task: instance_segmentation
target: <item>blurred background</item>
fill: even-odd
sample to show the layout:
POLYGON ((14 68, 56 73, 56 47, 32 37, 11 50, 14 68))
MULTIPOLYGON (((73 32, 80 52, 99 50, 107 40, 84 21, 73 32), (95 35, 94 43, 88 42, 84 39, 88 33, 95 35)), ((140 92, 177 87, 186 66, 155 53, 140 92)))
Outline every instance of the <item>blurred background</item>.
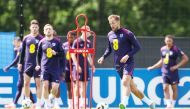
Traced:
MULTIPOLYGON (((190 49, 189 51, 190 43, 190 10, 189 3, 190 5, 190 0, 0 0, 0 31, 7 32, 16 32, 16 36, 24 37, 19 33, 24 33, 24 35, 29 34, 29 26, 30 20, 35 19, 39 20, 40 26, 40 31, 43 35, 43 28, 44 24, 49 23, 53 25, 59 36, 62 36, 64 42, 66 41, 65 37, 68 31, 76 28, 75 23, 75 17, 79 14, 83 13, 87 15, 89 21, 88 23, 92 30, 96 32, 97 37, 96 60, 102 55, 106 47, 105 44, 107 45, 107 41, 106 37, 110 29, 107 18, 110 14, 117 14, 121 16, 121 25, 126 28, 130 29, 138 38, 143 48, 136 56, 136 67, 146 67, 156 62, 160 57, 159 51, 161 46, 163 45, 163 37, 167 34, 172 34, 176 36, 176 43, 190 58, 190 49), (21 27, 20 23, 24 24, 21 27), (20 4, 24 4, 21 6, 20 4)), ((110 56, 105 63, 101 67, 113 67, 112 61, 112 57, 110 56)), ((188 64, 185 67, 189 66, 190 64, 188 64)), ((100 67, 99 65, 95 66, 100 67)))

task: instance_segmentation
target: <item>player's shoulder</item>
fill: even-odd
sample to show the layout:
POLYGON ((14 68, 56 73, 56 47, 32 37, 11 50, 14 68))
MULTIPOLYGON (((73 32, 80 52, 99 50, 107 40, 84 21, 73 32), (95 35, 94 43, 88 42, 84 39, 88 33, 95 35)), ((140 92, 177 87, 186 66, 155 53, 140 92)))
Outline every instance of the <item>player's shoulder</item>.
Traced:
POLYGON ((46 39, 44 38, 42 39, 41 39, 39 43, 42 43, 46 41, 46 39))
POLYGON ((70 44, 68 42, 64 42, 62 45, 64 47, 68 46, 70 44))
POLYGON ((107 37, 110 37, 112 35, 116 33, 114 31, 110 31, 107 35, 107 37))
POLYGON ((175 45, 174 44, 172 48, 174 51, 177 51, 181 49, 179 48, 175 45))
POLYGON ((134 36, 134 33, 130 30, 126 28, 121 28, 121 31, 128 36, 134 36))
POLYGON ((166 47, 165 45, 161 47, 160 50, 161 51, 165 50, 166 48, 167 50, 167 45, 166 47))
POLYGON ((31 37, 31 36, 32 35, 28 34, 24 36, 23 40, 25 40, 31 37))
POLYGON ((37 36, 41 39, 45 38, 44 37, 44 36, 40 34, 37 36))

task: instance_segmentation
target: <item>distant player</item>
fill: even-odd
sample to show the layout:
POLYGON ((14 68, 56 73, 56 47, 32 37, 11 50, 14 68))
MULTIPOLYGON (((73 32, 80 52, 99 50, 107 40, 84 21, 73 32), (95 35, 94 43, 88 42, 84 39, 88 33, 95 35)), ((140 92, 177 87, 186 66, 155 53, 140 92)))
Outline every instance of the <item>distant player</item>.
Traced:
POLYGON ((58 88, 59 88, 61 68, 60 63, 60 57, 66 56, 64 55, 64 51, 62 48, 60 41, 53 37, 53 29, 52 25, 48 24, 47 23, 44 27, 44 30, 45 38, 41 40, 38 46, 37 59, 37 64, 36 69, 37 71, 41 69, 42 76, 43 82, 43 94, 45 102, 45 109, 49 109, 52 107, 56 94, 57 96, 58 88), (49 86, 50 82, 52 86, 51 92, 49 95, 49 86))
POLYGON ((105 52, 104 54, 98 61, 99 64, 102 64, 104 60, 107 56, 109 56, 112 51, 114 52, 114 61, 115 67, 122 80, 123 94, 121 102, 119 105, 119 108, 121 109, 125 109, 125 107, 128 103, 128 100, 131 92, 132 92, 140 99, 146 103, 153 109, 155 108, 155 103, 154 103, 149 99, 141 92, 138 90, 132 78, 133 77, 134 65, 134 59, 133 57, 140 49, 141 48, 139 43, 135 36, 130 30, 120 27, 120 16, 116 15, 110 15, 108 18, 109 23, 112 30, 108 34, 108 47, 105 52))
POLYGON ((36 92, 37 98, 36 109, 40 109, 41 107, 41 88, 40 75, 40 71, 36 71, 35 69, 36 63, 36 56, 37 46, 39 42, 43 37, 39 34, 39 24, 37 20, 32 20, 30 23, 30 34, 26 35, 23 40, 22 49, 18 66, 18 68, 21 72, 23 65, 24 67, 24 91, 25 99, 30 99, 30 82, 32 77, 34 76, 35 81, 36 85, 36 92), (24 62, 24 66, 23 64, 24 62))
MULTIPOLYGON (((69 108, 71 109, 73 105, 72 102, 72 92, 71 87, 72 89, 71 85, 71 77, 70 72, 72 72, 74 72, 69 70, 71 70, 70 67, 69 61, 71 58, 69 54, 69 50, 68 52, 69 47, 71 48, 73 44, 74 40, 76 36, 76 33, 72 32, 71 31, 70 35, 67 36, 68 41, 64 43, 63 44, 62 46, 65 51, 66 56, 65 75, 65 81, 67 85, 67 92, 68 102, 67 100, 68 104, 68 108, 69 108), (69 44, 68 42, 69 40, 69 44)), ((76 78, 72 78, 73 79, 72 83, 73 81, 74 82, 76 78)), ((75 74, 73 73, 72 76, 75 77, 75 74)), ((73 83, 74 87, 76 86, 75 85, 77 84, 73 83)), ((73 71, 73 67, 72 65, 72 69, 73 71)), ((74 89, 76 88, 74 88, 72 88, 74 89)))
MULTIPOLYGON (((18 72, 18 77, 17 86, 17 90, 13 103, 5 105, 4 107, 7 108, 16 108, 16 105, 22 93, 23 84, 24 84, 23 74, 23 70, 19 71, 18 72)), ((16 55, 16 56, 12 63, 9 65, 3 68, 3 71, 6 72, 12 67, 15 66, 17 66, 19 59, 19 57, 21 49, 21 44, 22 42, 20 38, 18 37, 17 36, 14 40, 13 45, 14 43, 14 51, 16 55)), ((34 104, 34 97, 33 99, 32 94, 30 90, 30 98, 34 104)))
MULTIPOLYGON (((92 61, 91 55, 89 54, 79 54, 79 58, 77 61, 77 54, 72 53, 71 55, 75 68, 72 69, 79 73, 79 78, 76 74, 76 78, 79 79, 79 83, 80 89, 78 89, 78 86, 75 93, 74 102, 75 100, 75 105, 78 105, 77 100, 78 102, 79 94, 78 96, 78 91, 81 91, 80 96, 81 98, 80 107, 83 108, 85 107, 85 87, 87 90, 87 84, 90 78, 89 71, 89 63, 90 65, 93 69, 93 71, 94 69, 93 74, 95 70, 95 66, 93 66, 92 61), (84 64, 85 62, 85 58, 87 58, 86 61, 86 70, 85 68, 84 64), (86 84, 85 86, 85 81, 86 79, 86 84), (86 74, 85 74, 85 70, 86 72, 86 74), (86 75, 86 77, 85 79, 85 75, 86 75)), ((85 32, 83 31, 82 30, 82 34, 78 39, 78 43, 76 38, 73 44, 73 47, 72 48, 76 49, 78 45, 78 48, 83 49, 85 46, 85 32)), ((90 40, 87 39, 86 42, 86 47, 88 48, 92 48, 90 40)), ((90 37, 91 33, 89 32, 86 32, 86 35, 87 38, 90 37)), ((86 26, 86 29, 89 31, 90 31, 90 27, 88 26, 86 26)), ((82 28, 83 30, 85 27, 84 25, 82 28)))
POLYGON ((149 70, 155 69, 156 68, 160 68, 161 66, 161 69, 163 80, 164 94, 167 106, 165 107, 170 108, 174 108, 176 102, 178 91, 177 87, 179 82, 178 68, 186 64, 188 60, 188 58, 186 54, 182 51, 175 45, 174 46, 173 36, 171 35, 167 35, 165 38, 165 46, 161 47, 160 51, 161 55, 161 59, 155 64, 154 65, 147 68, 149 70), (172 97, 171 96, 169 92, 169 87, 171 84, 173 95, 172 97), (177 64, 177 59, 180 57, 182 57, 181 61, 178 63, 177 64), (171 100, 170 100, 170 96, 171 98, 173 99, 171 100))

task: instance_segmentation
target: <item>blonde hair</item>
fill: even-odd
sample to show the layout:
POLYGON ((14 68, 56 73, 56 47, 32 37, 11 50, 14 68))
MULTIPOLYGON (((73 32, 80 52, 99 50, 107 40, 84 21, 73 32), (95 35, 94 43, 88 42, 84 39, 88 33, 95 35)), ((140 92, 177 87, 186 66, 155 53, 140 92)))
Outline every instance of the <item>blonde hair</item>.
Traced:
POLYGON ((30 25, 35 24, 39 25, 39 23, 36 19, 32 19, 34 20, 31 20, 30 25))
POLYGON ((115 15, 113 14, 108 17, 108 21, 112 20, 113 19, 116 21, 120 21, 120 16, 119 15, 115 15))
POLYGON ((44 26, 44 30, 46 26, 51 26, 53 30, 53 26, 51 24, 47 24, 44 26))

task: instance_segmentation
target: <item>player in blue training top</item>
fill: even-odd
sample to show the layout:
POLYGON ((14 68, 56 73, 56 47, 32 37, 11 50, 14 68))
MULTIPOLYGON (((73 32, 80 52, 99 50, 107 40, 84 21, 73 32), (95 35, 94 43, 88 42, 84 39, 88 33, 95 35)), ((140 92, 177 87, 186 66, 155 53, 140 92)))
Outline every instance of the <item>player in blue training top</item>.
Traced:
POLYGON ((37 65, 35 69, 38 71, 41 69, 42 76, 43 82, 43 94, 45 102, 45 109, 48 109, 52 107, 55 97, 57 94, 59 86, 60 80, 60 76, 62 69, 60 65, 60 57, 65 57, 63 48, 62 50, 61 42, 55 38, 54 39, 53 33, 53 29, 52 25, 48 24, 47 23, 44 27, 44 30, 45 38, 41 40, 39 44, 38 44, 37 61, 37 65), (51 81, 51 92, 49 95, 49 85, 51 81))
POLYGON ((39 34, 39 24, 37 20, 32 20, 30 23, 30 34, 26 35, 23 40, 21 53, 19 62, 18 67, 19 70, 21 71, 23 65, 24 69, 24 91, 25 99, 30 99, 30 82, 32 77, 34 76, 35 81, 36 85, 36 92, 37 98, 36 109, 40 109, 41 107, 41 92, 40 71, 36 71, 35 69, 36 63, 36 59, 35 61, 37 50, 37 46, 40 41, 43 37, 39 34), (24 65, 22 64, 23 62, 24 64, 24 65))
POLYGON ((167 108, 174 108, 176 102, 177 96, 178 93, 177 88, 179 81, 178 68, 186 64, 188 60, 188 58, 186 54, 182 51, 175 45, 174 46, 173 36, 171 35, 167 35, 165 38, 165 46, 161 47, 160 51, 161 55, 161 59, 155 64, 154 65, 147 68, 149 70, 156 69, 154 68, 159 68, 161 67, 162 76, 163 80, 164 94, 166 102, 167 108), (173 100, 170 100, 170 96, 171 96, 169 92, 169 87, 171 84, 173 94, 172 99, 173 100), (181 62, 177 63, 177 59, 180 57, 182 57, 181 62))
MULTIPOLYGON (((67 100, 68 104, 68 108, 71 109, 73 105, 72 104, 72 92, 71 87, 72 89, 71 84, 71 82, 73 82, 74 87, 74 90, 76 86, 75 86, 76 84, 74 82, 76 79, 76 72, 70 71, 70 69, 71 71, 69 62, 70 58, 72 63, 72 61, 72 60, 69 54, 69 51, 68 50, 70 46, 72 48, 73 43, 76 36, 76 33, 75 32, 71 32, 70 35, 67 36, 68 41, 63 43, 62 47, 63 47, 64 50, 66 55, 64 56, 66 56, 65 60, 66 58, 65 63, 65 81, 67 85, 67 94, 68 102, 67 100), (72 72, 72 79, 73 81, 71 81, 71 77, 70 72, 72 72), (69 44, 68 42, 69 40, 69 44)), ((73 70, 73 66, 72 66, 72 70, 73 70)), ((70 64, 72 65, 73 65, 74 64, 70 64)))
POLYGON ((108 18, 109 23, 112 30, 108 33, 108 47, 105 52, 104 54, 98 61, 99 64, 102 64, 105 58, 113 51, 114 55, 114 64, 116 69, 122 80, 123 94, 121 102, 119 105, 120 109, 125 109, 125 107, 128 103, 129 96, 132 91, 139 99, 140 99, 146 103, 153 109, 155 108, 155 103, 146 97, 143 93, 138 90, 132 78, 133 77, 134 65, 134 60, 133 56, 141 49, 140 45, 134 34, 129 30, 121 27, 120 24, 120 16, 116 15, 110 15, 108 18))
MULTIPOLYGON (((81 98, 80 107, 83 108, 85 107, 85 87, 87 90, 87 84, 90 78, 89 71, 89 63, 93 70, 92 72, 93 74, 95 70, 95 66, 92 63, 92 58, 90 54, 86 54, 86 56, 84 53, 80 54, 78 54, 79 59, 77 61, 77 54, 73 53, 71 55, 75 69, 74 67, 73 70, 77 70, 75 71, 79 73, 79 78, 78 78, 76 74, 76 78, 79 79, 80 88, 81 89, 77 89, 79 88, 77 87, 76 91, 74 95, 75 95, 74 99, 75 103, 75 105, 78 105, 77 100, 78 102, 78 97, 80 96, 81 98), (78 90, 79 91, 81 92, 79 96, 78 94, 78 90), (85 79, 86 81, 86 87, 85 84, 85 79), (86 57, 86 61, 85 63, 85 59, 86 57), (84 65, 86 62, 86 66, 84 65), (86 79, 85 76, 85 74, 86 75, 86 79), (85 73, 86 70, 86 74, 85 73)), ((82 31, 82 35, 77 39, 76 38, 73 44, 73 47, 72 48, 76 49, 78 47, 79 49, 83 49, 85 46, 85 33, 87 38, 86 43, 86 47, 88 48, 92 48, 90 40, 88 40, 88 36, 89 37, 92 35, 90 34, 92 33, 88 32, 82 31)), ((90 27, 88 26, 86 26, 86 28, 89 32, 90 30, 90 27)), ((80 29, 85 29, 85 26, 84 26, 80 29)))
MULTIPOLYGON (((16 105, 22 93, 23 83, 24 85, 23 71, 23 67, 21 71, 18 71, 18 77, 17 86, 17 90, 13 103, 5 105, 4 107, 7 108, 16 108, 16 105)), ((12 63, 9 65, 3 68, 3 71, 6 72, 12 67, 15 66, 17 66, 18 63, 21 50, 21 44, 22 42, 20 38, 18 37, 15 38, 13 44, 14 42, 14 51, 16 55, 16 56, 12 63)), ((30 98, 34 104, 34 99, 32 95, 32 93, 30 90, 30 98)))

